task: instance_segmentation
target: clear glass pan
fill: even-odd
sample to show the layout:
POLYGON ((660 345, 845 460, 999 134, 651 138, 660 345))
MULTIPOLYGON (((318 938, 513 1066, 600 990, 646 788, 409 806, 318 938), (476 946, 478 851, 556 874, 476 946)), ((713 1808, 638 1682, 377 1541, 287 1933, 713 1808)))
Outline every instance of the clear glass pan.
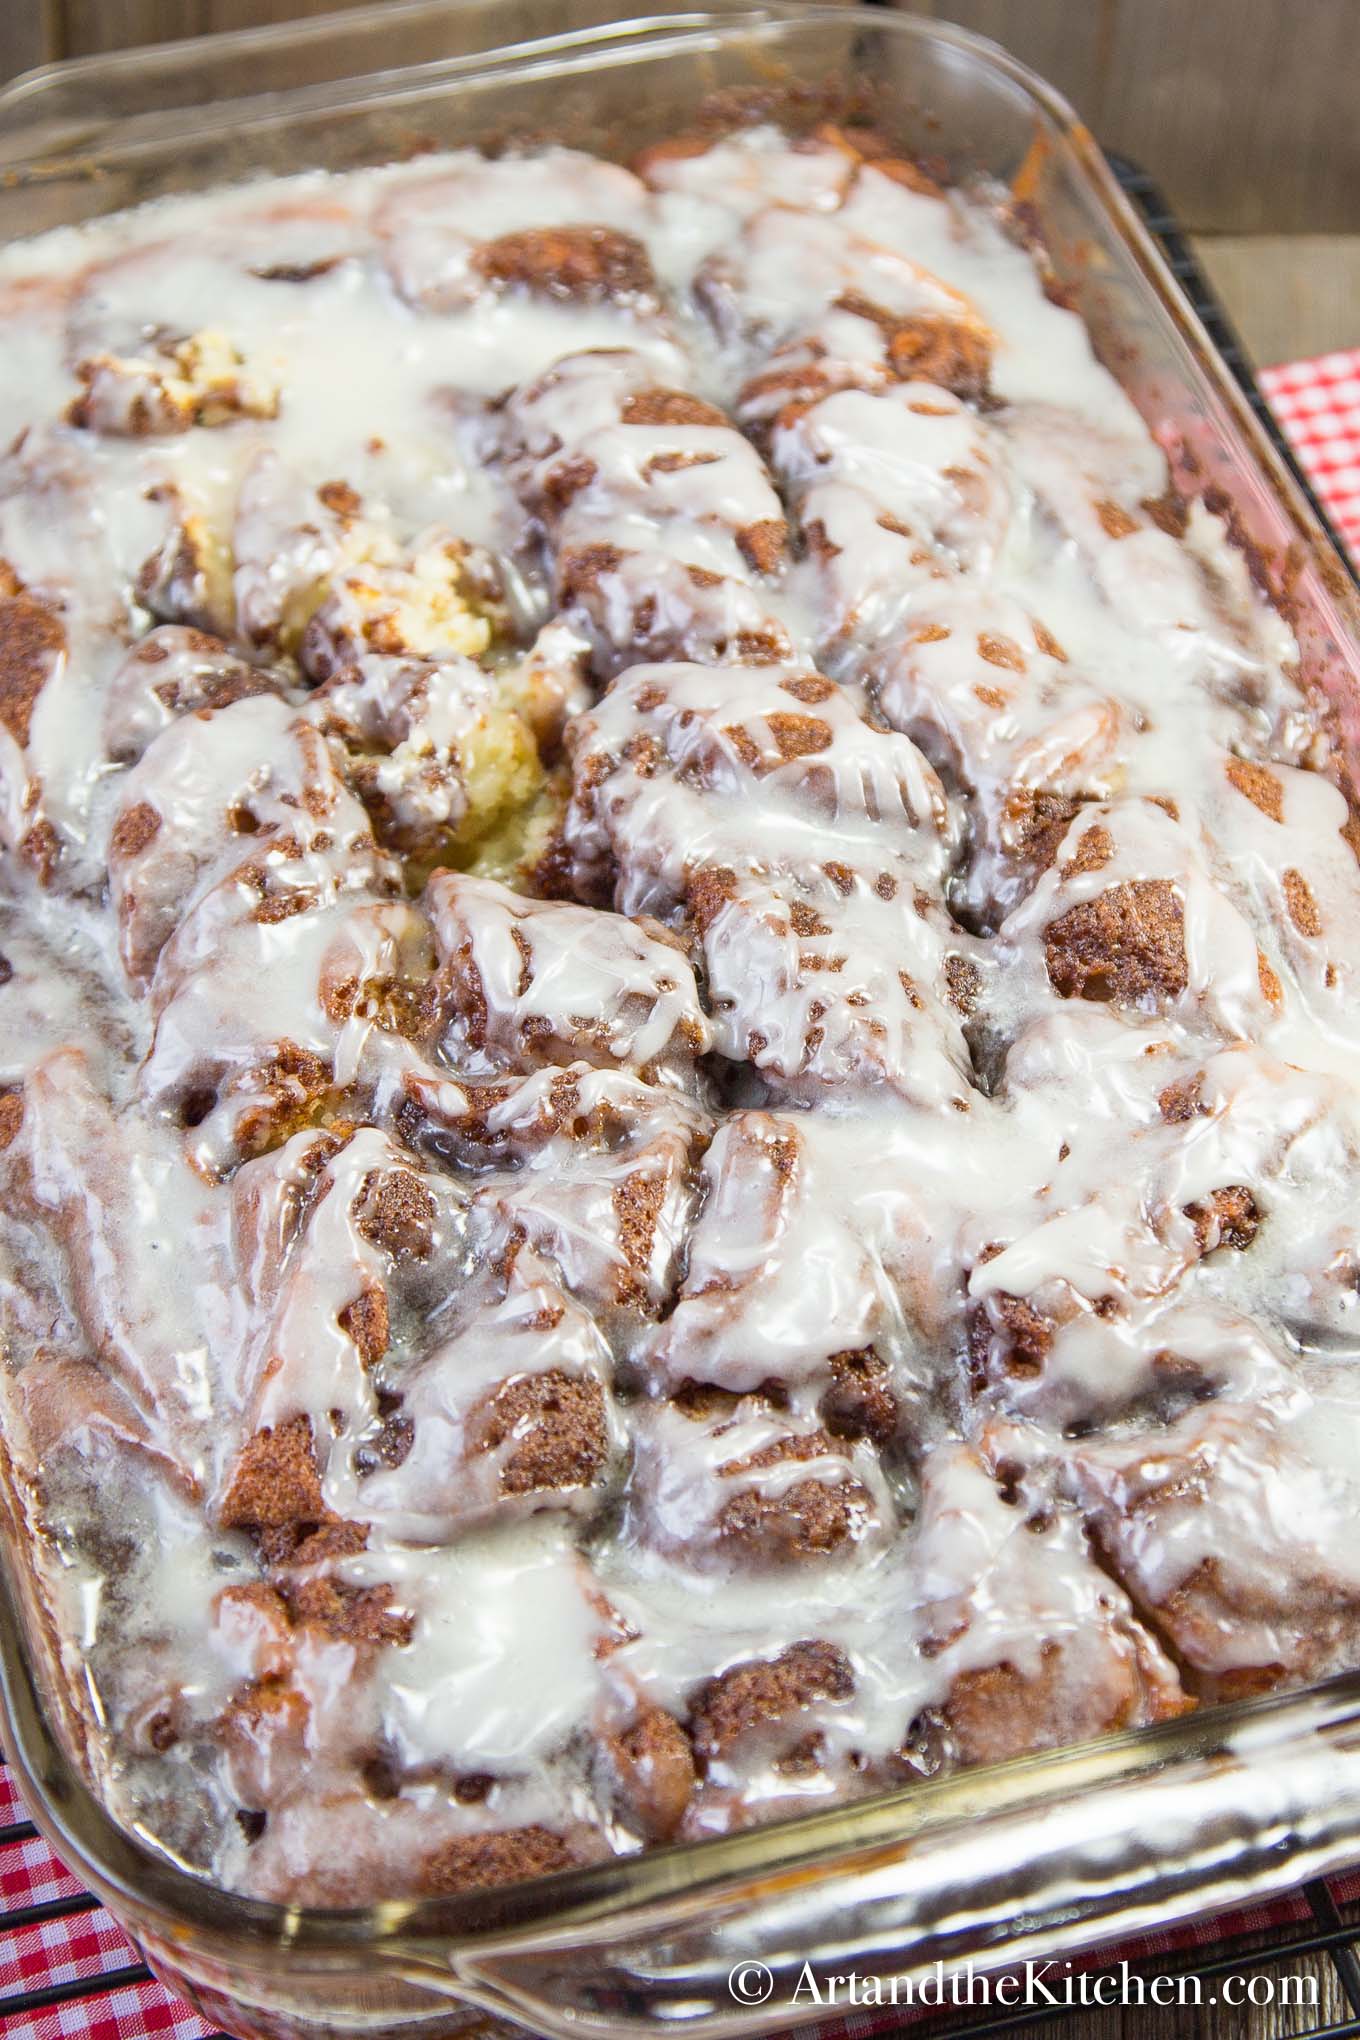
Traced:
MULTIPOLYGON (((280 1908, 218 1892, 115 1825, 85 1782, 75 1714, 59 1690, 20 1494, 0 1444, 0 1701, 7 1750, 37 1821, 62 1856, 143 1943, 153 1964, 215 2022, 246 2036, 444 2035, 501 2014, 553 2035, 752 2034, 820 2015, 808 1993, 790 2003, 801 1970, 908 1979, 943 1961, 1001 1968, 1260 1896, 1360 1857, 1360 1676, 917 1787, 761 1829, 475 1896, 339 1912, 280 1908), (733 1965, 759 1960, 774 1973, 768 1999, 742 2005, 728 1988, 733 1965)), ((1327 690, 1360 779, 1360 609, 1346 570, 1261 432, 1078 120, 1054 93, 995 47, 945 25, 869 8, 720 6, 618 22, 594 0, 405 0, 335 18, 52 68, 0 92, 0 240, 162 195, 262 174, 381 161, 418 147, 551 135, 616 155, 687 124, 712 93, 757 90, 795 121, 834 88, 857 96, 902 144, 1011 185, 1032 208, 1058 280, 1088 321, 1099 349, 1164 443, 1181 487, 1231 510, 1258 577, 1287 605, 1301 644, 1305 680, 1327 690)))

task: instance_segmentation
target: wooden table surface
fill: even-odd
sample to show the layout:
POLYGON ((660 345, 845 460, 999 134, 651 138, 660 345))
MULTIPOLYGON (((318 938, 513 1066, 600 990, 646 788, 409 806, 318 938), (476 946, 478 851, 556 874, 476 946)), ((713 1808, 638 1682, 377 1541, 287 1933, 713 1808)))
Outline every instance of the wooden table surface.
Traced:
POLYGON ((1193 242, 1210 279, 1233 318, 1250 354, 1258 364, 1265 365, 1360 345, 1360 234, 1302 234, 1200 235, 1193 242))

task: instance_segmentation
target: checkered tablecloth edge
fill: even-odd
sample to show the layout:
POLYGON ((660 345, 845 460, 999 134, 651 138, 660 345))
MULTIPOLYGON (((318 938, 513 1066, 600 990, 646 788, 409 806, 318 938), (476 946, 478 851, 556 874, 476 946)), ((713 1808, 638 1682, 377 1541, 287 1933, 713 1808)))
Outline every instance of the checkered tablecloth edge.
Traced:
POLYGON ((1262 370, 1258 379, 1303 469, 1352 555, 1360 560, 1360 350, 1356 348, 1262 370))

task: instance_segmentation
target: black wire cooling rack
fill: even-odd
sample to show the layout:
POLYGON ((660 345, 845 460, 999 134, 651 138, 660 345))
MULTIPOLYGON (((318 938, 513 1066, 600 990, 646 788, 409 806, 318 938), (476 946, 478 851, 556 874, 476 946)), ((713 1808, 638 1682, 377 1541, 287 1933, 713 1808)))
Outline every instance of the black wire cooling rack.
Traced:
MULTIPOLYGON (((1318 1980, 1318 2005, 1282 2005, 1270 2031, 1289 2040, 1360 2040, 1360 1898, 1340 1905, 1325 1881, 1306 1884, 1285 1920, 1264 1929, 1230 1932, 1190 1948, 1143 1958, 1129 1966, 1136 1977, 1199 1979, 1198 2012, 1188 1992, 1179 2008, 1147 2006, 1126 2029, 1127 2033, 1191 2033, 1228 1978, 1263 1980, 1304 1961, 1318 1980), (1320 2009, 1325 2022, 1307 2022, 1320 2009)), ((1279 453, 1293 471, 1326 529, 1332 528, 1256 382, 1242 344, 1158 185, 1137 165, 1113 154, 1109 159, 1117 179, 1160 246, 1173 273, 1279 453)), ((93 2019, 110 1993, 151 1980, 151 1971, 141 1961, 0 1997, 0 2035, 19 2018, 74 2003, 88 2004, 93 2019)), ((1037 2031, 1082 2014, 1063 2002, 1018 2010, 956 2010, 903 2024, 898 2030, 918 2040, 1037 2031)), ((0 1945, 29 1929, 98 1909, 92 1894, 80 1893, 0 1911, 0 1945)), ((22 1820, 0 1828, 0 1852, 36 1837, 33 1823, 22 1820)), ((1098 1980, 1110 1972, 1090 1969, 1086 2003, 1101 2003, 1098 1980)), ((1245 2020, 1246 2006, 1239 1999, 1237 2016, 1245 2020)))

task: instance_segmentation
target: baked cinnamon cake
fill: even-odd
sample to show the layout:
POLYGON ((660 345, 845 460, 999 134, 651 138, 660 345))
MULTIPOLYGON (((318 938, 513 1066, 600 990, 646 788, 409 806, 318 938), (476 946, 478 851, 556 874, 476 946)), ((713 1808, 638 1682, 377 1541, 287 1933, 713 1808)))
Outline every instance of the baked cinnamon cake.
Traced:
POLYGON ((555 147, 492 159, 470 152, 175 200, 12 247, 0 268, 0 831, 0 1116, 7 1477, 92 1777, 139 1832, 233 1890, 334 1905, 486 1885, 732 1828, 1360 1663, 1359 869, 1325 715, 1299 682, 1295 641, 1219 516, 1172 490, 1163 454, 1001 202, 948 189, 866 131, 756 127, 659 144, 628 168, 555 147))

